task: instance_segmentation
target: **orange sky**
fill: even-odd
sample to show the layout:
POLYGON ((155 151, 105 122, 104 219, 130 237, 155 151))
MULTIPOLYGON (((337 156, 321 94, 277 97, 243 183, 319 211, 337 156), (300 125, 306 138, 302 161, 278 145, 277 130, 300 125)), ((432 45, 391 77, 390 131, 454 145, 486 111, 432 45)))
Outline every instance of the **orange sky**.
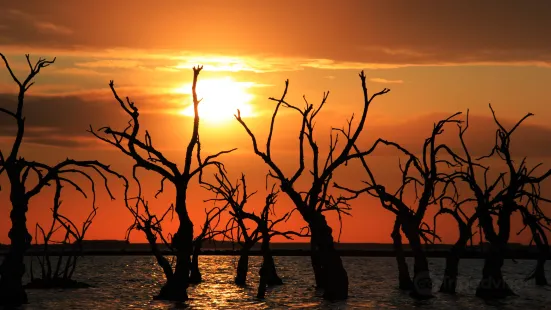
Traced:
MULTIPOLYGON (((289 101, 301 104, 303 93, 313 102, 319 102, 324 91, 330 90, 331 94, 317 125, 319 145, 326 145, 330 126, 342 126, 350 115, 361 111, 362 99, 359 71, 365 69, 371 93, 388 86, 392 91, 374 102, 360 144, 366 146, 378 136, 402 143, 407 147, 417 150, 437 118, 470 108, 473 119, 468 141, 478 153, 486 152, 496 130, 487 106, 490 101, 500 117, 512 121, 529 112, 536 113, 514 137, 513 150, 520 156, 527 155, 531 163, 544 162, 545 168, 551 164, 551 129, 548 120, 551 115, 551 42, 548 38, 550 3, 545 2, 497 7, 498 1, 428 2, 424 4, 380 0, 376 1, 349 1, 346 6, 317 1, 280 1, 269 4, 215 1, 196 3, 165 0, 161 6, 129 1, 82 3, 60 0, 56 6, 39 1, 4 4, 0 13, 0 51, 6 55, 19 77, 26 74, 25 52, 37 57, 58 57, 56 63, 43 71, 30 91, 26 105, 27 129, 23 153, 26 158, 54 163, 66 157, 81 159, 98 159, 125 173, 129 172, 130 162, 116 151, 97 141, 85 131, 90 126, 122 126, 125 122, 108 88, 108 81, 114 79, 121 96, 130 96, 140 108, 143 126, 149 128, 156 146, 181 165, 191 125, 189 117, 180 113, 190 102, 185 90, 192 77, 191 67, 197 64, 206 66, 199 79, 206 85, 199 94, 214 104, 220 104, 220 85, 226 94, 238 88, 244 92, 253 115, 245 119, 263 141, 273 104, 267 97, 281 95, 285 79, 290 79, 289 101)), ((206 153, 236 147, 239 151, 223 158, 233 176, 245 171, 250 185, 260 192, 252 204, 261 204, 267 167, 253 155, 248 137, 235 121, 218 122, 202 122, 202 139, 206 153)), ((371 199, 363 197, 353 203, 353 217, 345 218, 341 241, 348 242, 389 242, 393 216, 371 199)), ((122 193, 116 189, 118 200, 112 202, 101 192, 99 214, 89 233, 89 238, 121 239, 132 220, 121 203, 122 193)), ((296 166, 297 119, 287 112, 281 115, 274 142, 278 162, 289 171, 296 166)), ((396 157, 383 153, 370 159, 381 182, 394 185, 399 172, 396 157)), ((47 218, 52 192, 44 191, 30 203, 29 228, 47 218)), ((209 194, 194 184, 190 196, 190 211, 196 226, 200 226, 209 194)), ((150 205, 161 211, 171 202, 170 189, 158 201, 151 197, 160 180, 154 175, 142 173, 142 179, 149 192, 150 205)), ((0 177, 4 190, 0 192, 0 242, 7 242, 9 203, 5 178, 0 177)), ((0 71, 0 106, 9 107, 15 99, 15 86, 4 67, 0 71)), ((89 205, 75 193, 66 191, 63 208, 68 215, 83 217, 89 205)), ((6 117, 0 116, 0 147, 4 150, 9 143, 13 126, 6 117)), ((352 165, 339 172, 339 182, 355 182, 366 177, 352 165)), ((438 228, 446 243, 455 241, 454 223, 444 219, 438 228)), ((287 210, 291 203, 281 194, 277 210, 287 210)), ((291 229, 303 226, 298 216, 287 223, 291 229)), ((527 241, 528 235, 513 235, 513 241, 527 241)), ((244 97, 228 98, 238 104, 244 97)), ((330 216, 336 232, 338 227, 334 216, 330 216)), ((133 240, 143 240, 137 232, 133 240)), ((167 230, 174 231, 175 222, 167 230)))

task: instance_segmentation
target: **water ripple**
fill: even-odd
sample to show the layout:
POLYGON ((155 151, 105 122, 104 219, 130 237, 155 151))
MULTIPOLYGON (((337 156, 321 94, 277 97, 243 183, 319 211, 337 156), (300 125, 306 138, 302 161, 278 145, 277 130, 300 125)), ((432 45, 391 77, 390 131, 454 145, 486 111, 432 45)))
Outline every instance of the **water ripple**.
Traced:
MULTIPOLYGON (((158 293, 163 282, 163 274, 152 257, 123 256, 125 257, 86 257, 82 259, 75 273, 75 280, 83 281, 93 285, 93 288, 69 290, 29 290, 30 304, 21 308, 26 310, 43 309, 236 309, 244 310, 249 309, 399 309, 419 307, 429 309, 493 309, 497 307, 504 309, 542 309, 551 302, 551 295, 548 288, 536 287, 533 281, 524 282, 524 277, 535 267, 535 261, 520 261, 516 264, 508 260, 504 267, 504 274, 511 287, 520 295, 500 302, 486 303, 473 295, 482 269, 482 260, 463 260, 460 266, 460 277, 458 281, 458 295, 449 296, 435 292, 436 298, 421 302, 414 301, 407 294, 396 289, 396 265, 394 258, 343 257, 343 260, 349 275, 350 287, 350 298, 345 301, 332 303, 323 300, 320 292, 315 289, 309 257, 275 257, 279 274, 286 284, 268 289, 265 301, 256 299, 256 288, 261 257, 251 257, 247 286, 241 287, 234 285, 233 280, 238 257, 226 256, 205 256, 200 258, 200 265, 203 276, 203 283, 190 287, 189 292, 191 299, 185 303, 175 303, 152 300, 152 296, 158 293)), ((439 287, 443 269, 444 259, 430 259, 435 291, 439 287)))

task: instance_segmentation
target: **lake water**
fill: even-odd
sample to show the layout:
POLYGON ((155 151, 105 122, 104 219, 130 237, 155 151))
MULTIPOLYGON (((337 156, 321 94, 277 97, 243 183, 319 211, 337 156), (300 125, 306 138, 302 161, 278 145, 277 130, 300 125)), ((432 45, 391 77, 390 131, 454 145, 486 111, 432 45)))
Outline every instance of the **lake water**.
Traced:
MULTIPOLYGON (((372 309, 407 309, 419 307, 425 309, 538 309, 551 308, 551 297, 550 288, 536 287, 533 281, 523 282, 535 265, 535 261, 506 261, 504 272, 509 284, 520 296, 497 302, 488 303, 474 296, 482 268, 482 260, 462 260, 460 267, 460 276, 457 296, 435 293, 436 298, 421 302, 412 300, 407 294, 397 290, 396 267, 394 258, 343 257, 350 281, 350 297, 347 301, 333 303, 322 300, 320 292, 315 291, 309 257, 275 257, 278 271, 285 284, 268 290, 265 301, 255 299, 259 265, 261 261, 261 257, 251 257, 248 287, 239 287, 232 284, 238 257, 228 256, 201 256, 200 261, 204 282, 189 289, 190 300, 184 304, 177 304, 152 300, 152 296, 158 292, 163 280, 162 272, 155 263, 153 257, 125 256, 123 257, 86 257, 81 259, 74 278, 92 284, 94 288, 67 290, 28 290, 30 304, 21 308, 26 310, 37 309, 177 309, 181 308, 200 309, 372 309)), ((440 286, 444 259, 430 259, 431 273, 433 277, 435 292, 440 286)))

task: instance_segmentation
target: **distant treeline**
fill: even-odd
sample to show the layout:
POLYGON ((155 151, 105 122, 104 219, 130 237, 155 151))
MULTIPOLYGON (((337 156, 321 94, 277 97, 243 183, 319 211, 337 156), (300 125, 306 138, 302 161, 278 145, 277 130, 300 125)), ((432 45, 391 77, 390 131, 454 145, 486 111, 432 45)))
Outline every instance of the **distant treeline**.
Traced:
MULTIPOLYGON (((145 255, 152 255, 148 243, 130 243, 120 240, 90 240, 83 242, 82 255, 94 256, 145 255)), ((392 244, 376 243, 339 243, 335 246, 342 256, 377 257, 394 257, 395 253, 392 244)), ((294 242, 288 243, 275 242, 271 244, 274 256, 311 256, 310 244, 294 242)), ((205 243, 201 255, 240 255, 239 245, 228 241, 209 241, 205 243)), ((518 244, 511 244, 507 259, 537 259, 537 247, 518 244)), ((445 257, 453 245, 445 244, 427 244, 425 248, 429 257, 445 257)), ((483 258, 487 248, 487 244, 469 246, 463 256, 465 258, 483 258)), ((48 246, 53 255, 74 255, 70 245, 56 244, 48 246)), ((43 245, 33 245, 26 254, 30 256, 42 253, 43 245)), ((260 245, 254 245, 251 250, 251 256, 261 256, 260 245)), ((407 244, 404 244, 406 257, 413 257, 413 253, 407 244)), ((7 245, 0 244, 0 255, 5 255, 8 249, 7 245)), ((161 251, 166 255, 170 255, 171 251, 165 246, 160 245, 161 251)))

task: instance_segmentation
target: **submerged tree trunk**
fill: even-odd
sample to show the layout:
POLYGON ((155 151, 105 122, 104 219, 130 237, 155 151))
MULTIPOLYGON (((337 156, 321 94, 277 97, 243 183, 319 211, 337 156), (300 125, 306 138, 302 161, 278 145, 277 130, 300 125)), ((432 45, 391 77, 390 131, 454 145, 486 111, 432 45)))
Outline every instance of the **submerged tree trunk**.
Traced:
POLYGON ((539 226, 537 222, 533 216, 527 213, 527 221, 533 235, 533 239, 538 249, 538 256, 536 268, 530 276, 525 280, 529 280, 535 278, 536 285, 541 286, 547 286, 548 284, 545 273, 545 265, 547 258, 549 254, 549 246, 547 237, 545 232, 541 226, 539 226))
POLYGON ((264 236, 261 248, 263 256, 262 266, 265 270, 266 282, 268 286, 279 285, 283 284, 283 282, 279 276, 278 276, 275 264, 270 247, 270 240, 269 236, 264 236))
POLYGON ((464 231, 460 233, 459 239, 449 252, 446 258, 446 263, 442 283, 440 288, 440 292, 445 293, 452 294, 456 294, 458 272, 460 257, 463 253, 470 237, 470 229, 467 227, 463 227, 464 231))
POLYGON ((235 279, 235 283, 238 285, 242 286, 246 285, 247 276, 248 270, 249 252, 249 248, 248 246, 244 246, 241 250, 240 258, 239 258, 236 275, 235 279))
POLYGON ((172 277, 168 279, 166 283, 161 289, 160 293, 154 298, 159 300, 180 301, 184 301, 188 300, 187 289, 189 285, 190 265, 191 267, 190 259, 193 249, 193 224, 190 219, 186 207, 186 191, 187 183, 185 186, 177 187, 176 202, 176 212, 180 222, 178 230, 172 239, 172 244, 176 251, 176 264, 175 271, 172 277))
POLYGON ((263 239, 261 249, 263 257, 263 261, 259 273, 260 277, 257 295, 257 298, 265 298, 266 286, 280 285, 284 283, 277 274, 275 264, 270 248, 270 237, 266 231, 263 235, 263 239))
POLYGON ((414 257, 414 265, 413 288, 411 292, 411 296, 417 299, 427 299, 435 297, 432 294, 433 285, 429 270, 428 261, 421 244, 420 238, 419 225, 414 221, 402 220, 402 229, 408 238, 414 257))
POLYGON ((452 248, 446 257, 444 273, 442 283, 440 287, 439 291, 443 293, 454 294, 456 293, 458 272, 460 257, 460 251, 456 244, 452 248))
POLYGON ((536 285, 541 286, 547 286, 548 282, 545 275, 545 265, 549 252, 549 246, 546 241, 545 244, 541 239, 539 235, 534 238, 538 248, 539 254, 536 267, 534 271, 533 277, 535 277, 536 285))
POLYGON ((158 264, 162 269, 165 275, 166 281, 173 276, 173 272, 172 267, 170 263, 162 254, 157 244, 155 235, 150 227, 146 225, 144 232, 148 241, 151 250, 158 264))
POLYGON ((510 227, 510 220, 512 209, 509 205, 504 203, 504 205, 500 211, 498 217, 499 234, 496 234, 494 228, 491 217, 487 212, 482 212, 480 218, 485 235, 490 244, 490 248, 488 252, 485 260, 482 274, 482 278, 476 291, 476 296, 483 298, 503 298, 516 295, 504 280, 501 269, 504 263, 504 258, 509 237, 510 227))
POLYGON ((202 282, 202 276, 199 269, 199 262, 198 264, 199 255, 201 251, 202 243, 200 240, 196 240, 194 246, 192 259, 190 277, 189 282, 192 284, 197 284, 202 282))
POLYGON ((12 225, 8 235, 11 241, 9 249, 0 268, 0 306, 18 306, 28 303, 28 299, 22 283, 22 279, 25 272, 24 256, 31 244, 32 237, 28 232, 26 225, 26 213, 28 209, 28 202, 24 196, 24 189, 22 185, 12 180, 12 186, 10 198, 12 203, 12 209, 10 213, 10 217, 12 225))
POLYGON ((409 270, 403 249, 402 240, 400 229, 401 226, 398 218, 396 218, 393 231, 391 235, 393 242, 393 247, 395 252, 398 269, 399 287, 402 290, 413 290, 413 283, 410 277, 409 270))
POLYGON ((322 289, 323 287, 323 273, 320 252, 318 247, 315 242, 313 237, 312 236, 310 241, 311 247, 311 262, 313 269, 315 280, 317 290, 318 289, 322 289))
POLYGON ((545 258, 540 252, 539 258, 538 258, 536 267, 533 274, 533 278, 535 278, 536 285, 541 286, 547 286, 548 282, 545 275, 545 268, 544 266, 546 262, 546 258, 547 254, 545 254, 545 258))
POLYGON ((332 229, 327 223, 324 215, 316 211, 309 222, 312 238, 319 251, 319 258, 321 263, 323 287, 324 289, 323 298, 330 300, 342 300, 348 298, 348 287, 349 285, 347 272, 344 267, 339 253, 336 251, 332 234, 332 229))
POLYGON ((504 298, 510 296, 515 296, 515 294, 510 288, 504 279, 501 271, 504 261, 502 250, 490 243, 490 252, 484 262, 483 273, 482 278, 476 290, 476 296, 483 298, 504 298))

